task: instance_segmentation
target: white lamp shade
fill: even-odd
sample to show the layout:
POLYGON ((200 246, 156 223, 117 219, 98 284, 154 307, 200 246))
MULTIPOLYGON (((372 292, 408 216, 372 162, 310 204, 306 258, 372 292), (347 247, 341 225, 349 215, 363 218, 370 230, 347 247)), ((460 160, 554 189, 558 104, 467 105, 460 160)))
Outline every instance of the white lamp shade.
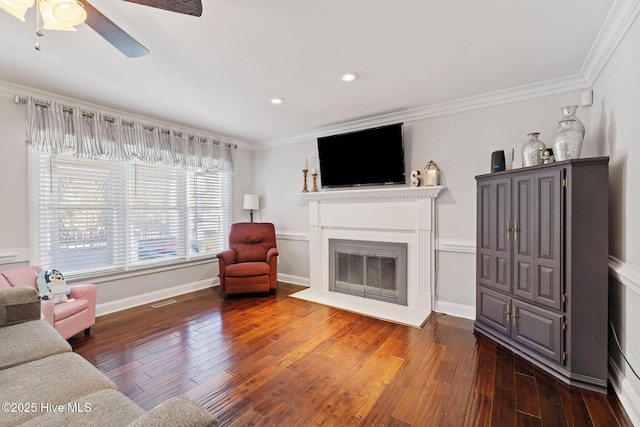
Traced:
POLYGON ((86 12, 82 6, 74 0, 41 0, 40 5, 40 10, 44 24, 44 29, 68 31, 76 31, 75 26, 84 22, 87 16, 86 12))
POLYGON ((243 209, 252 210, 259 210, 259 195, 255 194, 245 194, 244 197, 243 205, 243 209))
POLYGON ((27 9, 34 5, 34 0, 0 0, 0 8, 15 17, 21 20, 21 21, 25 21, 25 16, 27 9))

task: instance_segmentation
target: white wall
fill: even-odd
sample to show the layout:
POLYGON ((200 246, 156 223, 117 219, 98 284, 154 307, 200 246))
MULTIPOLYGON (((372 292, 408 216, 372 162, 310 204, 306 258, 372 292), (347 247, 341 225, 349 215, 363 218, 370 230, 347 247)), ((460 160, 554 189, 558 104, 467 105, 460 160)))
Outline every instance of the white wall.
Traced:
MULTIPOLYGON (((591 131, 597 143, 595 155, 610 155, 610 199, 609 203, 610 221, 610 233, 609 252, 611 256, 611 275, 609 287, 609 317, 618 337, 625 355, 636 371, 640 373, 640 271, 640 173, 640 23, 636 20, 594 84, 594 100, 591 131)), ((640 425, 640 381, 626 364, 612 336, 609 349, 611 382, 627 411, 636 425, 640 425)))
MULTIPOLYGON (((438 199, 438 238, 445 241, 453 240, 475 248, 476 202, 475 176, 490 172, 490 158, 493 151, 502 149, 508 151, 513 144, 527 142, 529 132, 541 132, 540 139, 550 144, 555 127, 562 116, 560 110, 564 105, 580 104, 580 92, 569 92, 562 94, 404 123, 406 170, 423 169, 429 160, 434 160, 441 170, 441 182, 447 189, 438 199)), ((317 166, 316 140, 308 140, 298 143, 263 149, 256 153, 257 164, 255 178, 257 187, 266 200, 261 215, 275 223, 279 230, 307 231, 308 226, 308 209, 297 194, 302 188, 302 167, 305 156, 310 159, 310 167, 317 166)), ((446 251, 438 255, 438 308, 443 311, 471 318, 475 317, 475 257, 473 253, 446 251)), ((308 274, 308 252, 304 241, 288 242, 279 273, 294 276, 308 274)), ((579 109, 577 114, 588 129, 590 125, 589 110, 579 109)), ((590 135, 586 135, 583 150, 584 156, 593 153, 590 135)))
MULTIPOLYGON (((2 203, 0 210, 0 271, 29 264, 29 204, 27 146, 25 142, 26 116, 26 106, 14 104, 11 92, 0 87, 0 158, 2 162, 0 169, 0 199, 2 203)), ((207 262, 188 263, 169 269, 151 269, 139 273, 96 278, 95 281, 98 287, 98 304, 115 308, 124 308, 129 303, 134 304, 149 298, 159 299, 171 295, 172 289, 187 291, 195 287, 210 286, 217 277, 218 271, 217 261, 212 259, 207 262)), ((236 174, 233 179, 233 221, 248 221, 250 215, 242 210, 242 195, 246 192, 251 192, 253 186, 254 152, 238 148, 236 152, 236 174)), ((70 280, 70 284, 78 283, 70 280)))

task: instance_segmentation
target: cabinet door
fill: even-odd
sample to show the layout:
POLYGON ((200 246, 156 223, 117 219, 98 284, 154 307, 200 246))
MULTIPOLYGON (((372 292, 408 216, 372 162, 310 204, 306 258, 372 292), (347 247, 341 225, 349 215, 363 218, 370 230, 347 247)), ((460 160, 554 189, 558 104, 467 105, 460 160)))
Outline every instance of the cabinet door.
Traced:
POLYGON ((513 251, 513 292, 515 296, 534 302, 534 288, 535 272, 534 227, 534 213, 535 209, 534 198, 534 178, 533 174, 515 176, 513 180, 513 223, 512 227, 513 251))
POLYGON ((504 295, 481 286, 477 286, 476 320, 494 329, 507 336, 511 334, 511 326, 509 321, 510 311, 510 297, 504 295))
POLYGON ((511 292, 511 180, 508 178, 483 180, 478 183, 477 218, 478 222, 477 229, 477 276, 479 284, 507 292, 511 292))
POLYGON ((562 363, 562 355, 564 342, 562 326, 563 316, 517 300, 512 300, 512 331, 511 338, 541 355, 558 363, 562 363))
POLYGON ((547 172, 535 174, 535 224, 535 261, 534 284, 535 288, 534 301, 539 304, 558 310, 562 309, 562 273, 561 269, 562 253, 562 225, 561 221, 563 213, 562 170, 554 170, 547 172))

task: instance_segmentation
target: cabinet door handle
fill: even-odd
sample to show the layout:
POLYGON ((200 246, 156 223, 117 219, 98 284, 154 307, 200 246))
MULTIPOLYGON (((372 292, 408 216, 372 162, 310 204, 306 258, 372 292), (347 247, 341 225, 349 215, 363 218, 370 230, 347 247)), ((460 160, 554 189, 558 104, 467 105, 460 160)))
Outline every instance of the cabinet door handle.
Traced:
POLYGON ((505 230, 507 238, 507 240, 510 240, 510 231, 511 233, 510 223, 508 219, 506 222, 506 226, 505 230))
POLYGON ((510 321, 510 315, 511 317, 510 309, 510 305, 511 304, 507 303, 506 310, 504 314, 505 314, 507 322, 507 325, 510 321))
POLYGON ((518 238, 518 233, 520 230, 518 228, 517 224, 517 220, 514 220, 514 227, 512 231, 513 231, 514 235, 514 240, 517 240, 518 238))
POLYGON ((512 308, 511 318, 513 325, 514 328, 517 328, 517 313, 516 308, 514 305, 512 308))

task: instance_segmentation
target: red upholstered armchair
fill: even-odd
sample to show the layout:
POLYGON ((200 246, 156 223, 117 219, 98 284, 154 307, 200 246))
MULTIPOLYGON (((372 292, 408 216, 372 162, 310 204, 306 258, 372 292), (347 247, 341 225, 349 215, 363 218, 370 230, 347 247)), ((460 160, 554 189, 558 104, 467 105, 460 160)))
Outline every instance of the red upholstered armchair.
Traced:
POLYGON ((219 262, 219 274, 222 291, 227 294, 264 292, 268 292, 277 288, 277 257, 279 253, 276 246, 275 226, 271 223, 236 223, 232 225, 229 237, 229 249, 217 254, 219 262))

